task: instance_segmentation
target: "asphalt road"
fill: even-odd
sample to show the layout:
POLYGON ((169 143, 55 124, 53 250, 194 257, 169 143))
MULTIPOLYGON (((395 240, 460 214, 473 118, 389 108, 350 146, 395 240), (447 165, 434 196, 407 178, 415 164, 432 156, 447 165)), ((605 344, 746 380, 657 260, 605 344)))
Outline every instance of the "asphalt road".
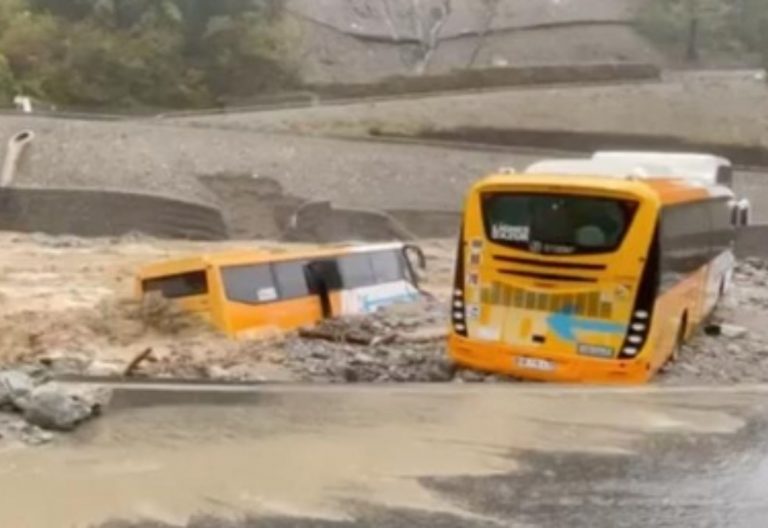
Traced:
POLYGON ((118 394, 110 411, 101 419, 43 449, 0 452, 0 526, 31 528, 80 527, 314 527, 598 527, 762 527, 768 512, 768 387, 713 389, 574 390, 548 387, 468 386, 457 384, 421 387, 269 387, 246 389, 140 387, 118 394))

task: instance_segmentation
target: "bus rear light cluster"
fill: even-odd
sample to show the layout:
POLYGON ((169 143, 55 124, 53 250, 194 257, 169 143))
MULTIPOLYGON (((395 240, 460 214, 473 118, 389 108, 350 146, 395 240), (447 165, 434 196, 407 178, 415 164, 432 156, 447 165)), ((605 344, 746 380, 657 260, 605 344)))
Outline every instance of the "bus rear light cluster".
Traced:
POLYGON ((463 297, 464 294, 462 290, 456 289, 454 292, 454 297, 452 315, 453 326, 456 332, 462 334, 466 333, 465 314, 465 307, 463 297))
POLYGON ((456 266, 454 272, 454 288, 451 303, 451 316, 454 333, 463 337, 467 337, 466 313, 464 283, 465 285, 465 246, 463 234, 464 230, 462 225, 461 233, 458 244, 456 266))
POLYGON ((636 357, 643 348, 646 341, 649 325, 650 312, 643 310, 636 310, 633 315, 625 341, 621 351, 620 358, 628 359, 636 357))

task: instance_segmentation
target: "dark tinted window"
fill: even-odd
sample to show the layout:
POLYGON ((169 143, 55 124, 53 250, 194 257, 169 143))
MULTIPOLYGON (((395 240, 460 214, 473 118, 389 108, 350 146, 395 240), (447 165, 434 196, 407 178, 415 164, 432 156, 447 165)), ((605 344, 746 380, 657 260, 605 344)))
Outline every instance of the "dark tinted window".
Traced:
POLYGON ((722 166, 718 168, 717 175, 717 182, 721 185, 732 187, 733 183, 733 171, 732 167, 728 166, 722 166))
POLYGON ((373 270, 377 283, 385 283, 406 280, 407 276, 406 265, 402 252, 398 250, 381 251, 369 255, 373 268, 373 270))
POLYGON ((204 295, 208 293, 207 279, 205 271, 199 271, 160 278, 147 280, 143 282, 143 290, 146 292, 160 292, 166 298, 172 299, 191 296, 204 295))
POLYGON ((253 266, 242 266, 222 268, 222 276, 225 288, 227 300, 249 304, 256 304, 274 301, 278 299, 278 293, 274 281, 270 265, 257 265, 253 266))
POLYGON ((321 286, 327 290, 334 291, 342 289, 342 279, 340 273, 339 265, 337 260, 321 260, 317 261, 312 261, 307 265, 310 272, 310 277, 311 289, 314 291, 318 290, 321 286))
POLYGON ((735 230, 731 220, 732 209, 728 200, 726 198, 711 202, 710 207, 712 226, 712 246, 711 248, 713 256, 717 255, 732 248, 733 243, 735 239, 735 230))
POLYGON ((596 253, 612 251, 619 247, 631 223, 637 204, 633 202, 612 199, 554 194, 495 194, 484 194, 482 204, 487 237, 494 242, 539 253, 558 254, 596 253))
POLYGON ((688 275, 698 270, 716 255, 731 248, 734 237, 734 231, 731 224, 731 211, 726 199, 676 205, 665 207, 662 213, 661 228, 661 240, 662 254, 661 261, 662 273, 661 290, 666 291, 688 275))
POLYGON ((306 262, 301 261, 273 263, 273 270, 278 290, 279 295, 281 299, 290 299, 309 296, 310 291, 305 270, 306 262))
POLYGON ((371 262, 368 254, 353 254, 338 258, 339 270, 343 288, 355 288, 368 286, 376 284, 376 280, 371 262))

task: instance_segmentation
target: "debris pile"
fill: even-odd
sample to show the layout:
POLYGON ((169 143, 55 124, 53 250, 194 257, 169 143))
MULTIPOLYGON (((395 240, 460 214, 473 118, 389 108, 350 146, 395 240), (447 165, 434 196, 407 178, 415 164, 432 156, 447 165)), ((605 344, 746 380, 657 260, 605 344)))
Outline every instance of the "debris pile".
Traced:
POLYGON ((0 443, 21 443, 29 445, 39 445, 51 441, 54 437, 53 431, 72 431, 82 423, 99 414, 109 402, 112 394, 108 389, 66 385, 52 381, 45 370, 25 367, 17 369, 0 371, 0 443))
POLYGON ((733 286, 722 301, 710 320, 684 348, 679 361, 669 367, 659 379, 660 383, 681 384, 710 383, 715 384, 760 383, 768 382, 768 298, 768 261, 751 258, 738 263, 733 279, 733 286))
POLYGON ((295 338, 287 340, 283 345, 287 363, 302 380, 341 383, 374 382, 411 382, 484 381, 496 378, 477 373, 462 372, 447 358, 446 347, 448 320, 446 303, 425 299, 418 303, 394 306, 368 316, 343 318, 325 321, 318 326, 300 330, 295 338))

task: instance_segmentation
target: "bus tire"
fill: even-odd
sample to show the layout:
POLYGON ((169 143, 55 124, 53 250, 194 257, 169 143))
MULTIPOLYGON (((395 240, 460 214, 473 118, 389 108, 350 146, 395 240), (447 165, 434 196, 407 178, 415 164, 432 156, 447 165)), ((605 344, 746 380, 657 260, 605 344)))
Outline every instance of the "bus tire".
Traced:
POLYGON ((725 277, 721 279, 719 290, 718 299, 717 298, 718 303, 723 300, 726 294, 726 281, 725 277))
POLYGON ((685 338, 687 329, 687 312, 681 318, 678 330, 674 347, 670 355, 669 359, 669 363, 674 363, 679 361, 683 346, 685 342, 685 338))

